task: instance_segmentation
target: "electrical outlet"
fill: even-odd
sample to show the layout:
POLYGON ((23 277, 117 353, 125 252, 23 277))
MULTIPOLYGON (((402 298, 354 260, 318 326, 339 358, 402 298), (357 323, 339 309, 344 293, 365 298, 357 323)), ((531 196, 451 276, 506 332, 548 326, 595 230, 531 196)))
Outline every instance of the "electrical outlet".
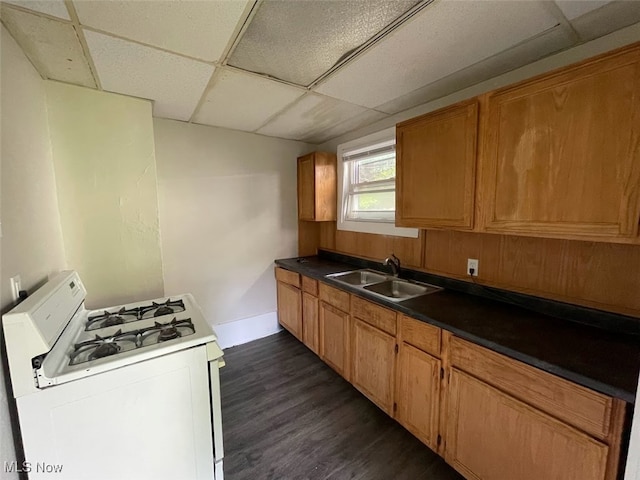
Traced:
POLYGON ((20 275, 16 275, 16 276, 10 278, 11 290, 12 298, 15 303, 19 300, 19 293, 22 289, 21 284, 21 279, 20 275))
POLYGON ((478 267, 479 263, 478 259, 473 259, 469 258, 467 261, 467 274, 473 276, 478 276, 478 267), (470 272, 473 270, 473 273, 470 272))

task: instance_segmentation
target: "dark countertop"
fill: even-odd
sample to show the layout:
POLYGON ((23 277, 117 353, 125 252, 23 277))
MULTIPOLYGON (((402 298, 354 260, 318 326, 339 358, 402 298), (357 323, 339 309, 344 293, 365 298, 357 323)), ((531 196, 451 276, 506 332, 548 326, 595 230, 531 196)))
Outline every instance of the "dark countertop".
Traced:
MULTIPOLYGON (((388 301, 325 277, 325 275, 366 267, 314 256, 310 257, 275 260, 278 266, 322 281, 425 322, 435 325, 482 346, 602 393, 634 403, 640 368, 640 336, 618 333, 587 325, 554 317, 511 304, 447 288, 443 291, 397 303, 388 301)), ((441 276, 440 286, 446 286, 447 280, 441 276)), ((430 276, 431 283, 438 284, 436 277, 430 276)), ((640 318, 637 326, 640 333, 640 318)))

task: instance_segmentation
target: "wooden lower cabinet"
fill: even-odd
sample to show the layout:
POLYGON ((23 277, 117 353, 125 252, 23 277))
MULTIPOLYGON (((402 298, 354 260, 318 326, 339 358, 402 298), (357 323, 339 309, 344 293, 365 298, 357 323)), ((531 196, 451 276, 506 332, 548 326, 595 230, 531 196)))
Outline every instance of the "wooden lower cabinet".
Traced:
POLYGON ((330 366, 346 379, 350 381, 350 370, 351 355, 350 346, 350 318, 349 314, 320 300, 319 308, 320 357, 330 366))
POLYGON ((302 302, 301 291, 297 288, 287 283, 277 281, 277 297, 278 319, 279 323, 297 338, 302 341, 302 302))
POLYGON ((304 292, 302 294, 302 317, 303 321, 302 328, 302 337, 303 343, 315 353, 319 355, 319 332, 318 311, 319 303, 318 298, 308 293, 304 292))
POLYGON ((440 373, 442 364, 440 360, 406 343, 402 342, 399 347, 397 370, 397 376, 396 401, 397 405, 396 418, 403 426, 433 450, 437 450, 438 426, 440 399, 440 373))
POLYGON ((577 430, 531 407, 463 372, 452 368, 449 389, 448 425, 446 435, 445 459, 468 479, 491 480, 517 479, 526 480, 605 480, 608 446, 577 430))
POLYGON ((352 345, 352 376, 351 380, 353 385, 389 415, 393 415, 395 365, 395 356, 396 341, 395 337, 378 329, 359 319, 354 317, 352 333, 353 338, 352 345))

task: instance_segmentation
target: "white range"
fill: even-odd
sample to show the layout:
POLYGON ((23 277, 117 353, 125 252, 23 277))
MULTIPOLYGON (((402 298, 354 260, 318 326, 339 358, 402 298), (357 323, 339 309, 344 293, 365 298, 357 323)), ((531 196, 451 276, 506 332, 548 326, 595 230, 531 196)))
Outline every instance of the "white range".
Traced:
POLYGON ((193 297, 188 294, 90 311, 84 308, 86 291, 76 271, 65 271, 60 273, 2 318, 13 394, 16 400, 25 461, 6 462, 3 469, 26 472, 30 478, 83 479, 223 480, 223 454, 219 370, 224 364, 215 333, 205 320, 193 297))

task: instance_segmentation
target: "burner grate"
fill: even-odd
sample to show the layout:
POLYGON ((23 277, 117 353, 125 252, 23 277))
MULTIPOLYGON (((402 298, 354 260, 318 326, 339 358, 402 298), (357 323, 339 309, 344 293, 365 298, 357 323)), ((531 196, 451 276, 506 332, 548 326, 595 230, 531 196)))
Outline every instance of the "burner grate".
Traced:
POLYGON ((85 331, 90 331, 128 323, 146 319, 179 313, 185 311, 184 301, 180 299, 176 300, 169 299, 164 302, 157 303, 152 301, 151 304, 128 309, 122 308, 116 312, 103 311, 103 313, 88 317, 88 319, 85 327, 85 331))

